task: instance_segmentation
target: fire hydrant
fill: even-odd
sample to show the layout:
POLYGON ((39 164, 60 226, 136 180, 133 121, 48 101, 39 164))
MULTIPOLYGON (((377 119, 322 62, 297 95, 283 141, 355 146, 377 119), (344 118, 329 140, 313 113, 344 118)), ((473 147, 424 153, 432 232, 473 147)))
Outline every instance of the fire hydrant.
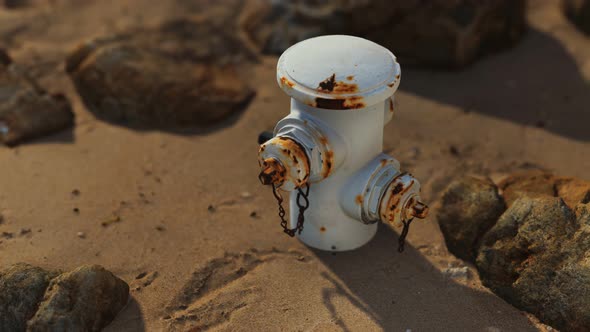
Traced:
POLYGON ((355 249, 369 242, 376 233, 379 220, 401 228, 398 251, 403 251, 403 243, 412 219, 426 217, 429 208, 420 200, 420 184, 414 177, 401 171, 399 161, 383 153, 383 127, 392 117, 395 91, 399 87, 401 70, 394 55, 384 47, 362 38, 342 35, 315 37, 295 44, 282 54, 277 64, 277 80, 280 86, 291 98, 290 114, 278 122, 274 130, 274 136, 260 146, 258 157, 261 170, 259 177, 263 184, 272 186, 273 192, 279 203, 279 214, 284 231, 291 236, 297 235, 303 243, 315 248, 331 251, 343 251, 355 249), (291 192, 289 221, 285 220, 282 192, 291 192))

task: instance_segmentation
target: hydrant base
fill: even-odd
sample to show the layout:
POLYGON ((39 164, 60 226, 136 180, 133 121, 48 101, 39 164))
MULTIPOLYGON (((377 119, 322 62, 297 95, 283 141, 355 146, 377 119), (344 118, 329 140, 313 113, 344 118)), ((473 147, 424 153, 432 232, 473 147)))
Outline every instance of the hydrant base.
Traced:
MULTIPOLYGON (((378 223, 370 224, 365 224, 348 216, 336 203, 338 196, 333 193, 329 196, 324 193, 317 193, 320 191, 335 189, 329 186, 320 188, 312 186, 310 197, 317 198, 318 202, 314 200, 315 206, 305 212, 305 221, 302 233, 297 235, 300 241, 311 247, 322 250, 336 252, 352 250, 359 248, 369 242, 375 235, 377 231, 378 223)), ((291 228, 295 226, 293 223, 297 220, 298 209, 294 199, 294 194, 290 201, 290 212, 291 228)))
POLYGON ((324 239, 316 237, 306 236, 303 233, 297 236, 301 242, 310 247, 321 250, 335 252, 351 251, 361 247, 370 242, 375 235, 376 235, 378 224, 372 225, 361 225, 366 229, 361 233, 357 233, 354 239, 345 239, 341 238, 335 239, 331 239, 328 237, 324 237, 324 239))

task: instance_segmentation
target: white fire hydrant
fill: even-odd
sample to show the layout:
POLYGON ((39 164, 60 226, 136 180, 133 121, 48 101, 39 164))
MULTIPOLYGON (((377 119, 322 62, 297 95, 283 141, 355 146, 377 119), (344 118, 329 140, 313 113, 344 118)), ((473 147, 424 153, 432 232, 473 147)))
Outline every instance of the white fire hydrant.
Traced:
POLYGON ((362 38, 340 35, 314 37, 301 42, 286 50, 279 59, 277 67, 277 79, 280 86, 291 98, 291 110, 288 116, 279 121, 274 130, 274 137, 261 145, 258 157, 261 168, 260 179, 263 184, 272 186, 274 195, 279 201, 279 212, 285 232, 291 236, 296 235, 308 246, 329 251, 343 251, 355 249, 367 243, 376 233, 378 220, 402 229, 400 237, 400 252, 411 220, 415 217, 424 219, 429 208, 420 200, 420 183, 409 174, 401 172, 399 161, 383 153, 383 126, 392 119, 394 93, 400 83, 400 67, 394 55, 384 47, 362 38), (290 198, 290 223, 285 219, 281 191, 294 192, 290 198))

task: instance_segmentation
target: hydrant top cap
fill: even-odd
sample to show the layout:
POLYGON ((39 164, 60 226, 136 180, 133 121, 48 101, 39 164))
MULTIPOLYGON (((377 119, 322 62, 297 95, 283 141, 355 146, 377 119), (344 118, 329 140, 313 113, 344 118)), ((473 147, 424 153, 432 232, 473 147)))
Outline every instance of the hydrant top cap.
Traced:
POLYGON ((277 80, 282 89, 293 98, 301 102, 315 107, 327 109, 354 109, 367 107, 382 102, 393 95, 399 84, 401 71, 394 55, 387 49, 375 43, 362 38, 343 35, 330 35, 307 39, 292 46, 281 55, 277 67, 277 80))

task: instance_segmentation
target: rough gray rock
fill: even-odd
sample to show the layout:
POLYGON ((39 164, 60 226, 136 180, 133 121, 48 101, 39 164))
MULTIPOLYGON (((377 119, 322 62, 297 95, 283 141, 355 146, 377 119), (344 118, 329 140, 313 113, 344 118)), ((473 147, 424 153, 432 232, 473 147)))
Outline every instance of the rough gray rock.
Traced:
MULTIPOLYGON (((587 224, 587 220, 576 219, 576 214, 558 197, 523 197, 516 200, 513 204, 501 217, 493 228, 485 235, 477 260, 477 267, 484 284, 506 300, 517 307, 535 314, 540 320, 564 331, 582 331, 590 327, 590 234, 587 228, 580 227, 581 222, 587 224)), ((580 214, 587 216, 588 206, 584 206, 580 214)))
POLYGON ((57 274, 26 264, 20 263, 11 266, 0 272, 0 331, 24 331, 26 327, 26 321, 34 315, 46 289, 50 281, 57 274))
POLYGON ((116 315, 127 303, 129 294, 129 288, 127 284, 100 266, 82 266, 70 272, 61 274, 53 271, 48 271, 26 264, 19 263, 0 271, 0 331, 99 331, 112 321, 116 315))
POLYGON ((36 313, 32 319, 27 322, 28 331, 99 331, 112 321, 116 315, 127 303, 129 295, 129 286, 110 272, 99 266, 94 265, 80 267, 70 272, 61 275, 52 280, 36 313))
POLYGON ((451 1, 447 0, 421 1, 417 0, 401 1, 375 0, 371 1, 352 0, 338 0, 324 1, 304 0, 284 1, 258 1, 258 10, 253 11, 246 28, 253 41, 267 53, 281 54, 288 46, 304 39, 325 34, 348 34, 362 36, 390 48, 404 64, 412 63, 435 66, 458 67, 466 65, 482 54, 488 53, 512 45, 518 41, 525 31, 525 2, 521 0, 497 0, 487 1, 465 0, 451 1))
POLYGON ((6 52, 0 51, 0 143, 12 146, 27 140, 54 133, 72 126, 74 122, 74 116, 69 101, 61 94, 51 95, 38 86, 37 82, 21 71, 18 65, 14 64, 6 52))
POLYGON ((483 283, 508 302, 521 309, 535 314, 541 321, 564 331, 588 331, 590 327, 590 182, 576 178, 556 176, 542 171, 528 171, 513 174, 505 178, 499 185, 508 207, 503 213, 504 208, 499 206, 496 188, 492 182, 466 177, 453 182, 444 194, 438 216, 440 226, 450 251, 464 259, 472 259, 472 253, 478 254, 475 263, 483 283), (493 215, 501 214, 496 220, 493 215))
POLYGON ((590 35, 590 1, 586 0, 564 0, 562 1, 564 12, 568 18, 584 32, 590 35))
POLYGON ((88 108, 100 118, 126 124, 140 124, 158 128, 182 125, 204 126, 214 124, 243 109, 254 95, 254 91, 248 83, 247 69, 258 57, 239 37, 232 28, 222 26, 223 22, 212 22, 189 17, 175 20, 154 28, 139 29, 118 35, 94 40, 83 44, 70 54, 67 60, 66 69, 88 108))
POLYGON ((440 228, 443 233, 448 250, 458 257, 468 261, 474 261, 477 254, 480 239, 495 223, 498 218, 505 210, 504 202, 492 180, 472 177, 465 177, 451 183, 442 196, 442 207, 438 210, 437 217, 440 228))

